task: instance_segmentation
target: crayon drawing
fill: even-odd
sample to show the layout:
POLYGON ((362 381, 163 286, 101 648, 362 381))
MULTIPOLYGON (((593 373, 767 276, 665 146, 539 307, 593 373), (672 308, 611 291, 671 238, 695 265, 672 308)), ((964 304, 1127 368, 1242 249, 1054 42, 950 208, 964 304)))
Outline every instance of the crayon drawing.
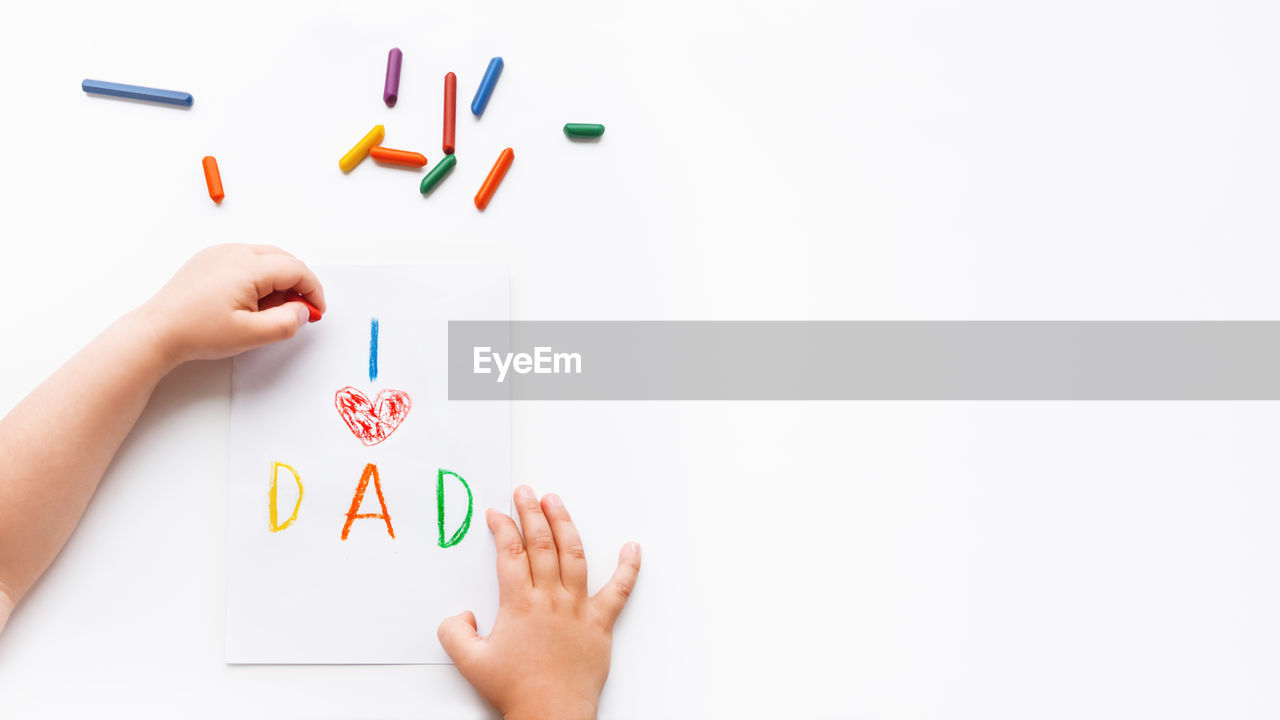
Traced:
POLYGON ((387 389, 380 391, 372 403, 361 390, 348 386, 336 391, 334 402, 340 416, 352 433, 366 446, 373 446, 386 440, 402 423, 412 407, 411 397, 403 391, 387 389))
POLYGON ((273 533, 286 529, 295 521, 302 502, 304 487, 299 474, 290 466, 273 460, 271 464, 271 481, 269 493, 269 528, 273 533), (292 475, 297 487, 297 499, 290 517, 283 523, 278 523, 278 484, 279 472, 282 468, 292 475))
POLYGON ((368 376, 370 382, 376 381, 378 376, 378 344, 379 322, 376 317, 371 319, 370 324, 369 361, 368 376))
POLYGON ((346 522, 342 529, 341 540, 347 540, 354 520, 359 519, 380 519, 385 522, 387 533, 394 540, 395 535, 391 520, 383 494, 376 464, 369 463, 365 467, 358 484, 346 517, 346 522), (371 477, 381 512, 375 513, 359 513, 371 477))
POLYGON ((474 526, 476 507, 509 507, 509 411, 506 402, 455 402, 448 399, 448 321, 453 320, 505 320, 508 300, 506 273, 484 265, 445 267, 354 267, 317 269, 329 306, 323 322, 307 327, 294 338, 236 357, 233 374, 228 529, 227 662, 237 663, 447 663, 434 632, 439 619, 464 607, 474 609, 484 633, 496 612, 495 550, 488 532, 474 526))

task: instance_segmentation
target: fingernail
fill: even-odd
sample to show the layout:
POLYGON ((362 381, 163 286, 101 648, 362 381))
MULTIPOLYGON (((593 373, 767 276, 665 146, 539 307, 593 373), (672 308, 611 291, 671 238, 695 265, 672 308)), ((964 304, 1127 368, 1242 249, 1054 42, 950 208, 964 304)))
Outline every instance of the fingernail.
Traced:
POLYGON ((637 542, 629 541, 624 546, 624 551, 629 554, 633 554, 638 560, 641 556, 641 547, 637 542))
POLYGON ((549 493, 544 495, 544 499, 549 507, 556 508, 563 508, 564 506, 562 500, 554 493, 549 493))
POLYGON ((536 500, 536 497, 532 488, 526 485, 522 485, 517 488, 516 493, 518 498, 526 500, 536 500))
POLYGON ((310 313, 307 307, 301 303, 293 303, 299 318, 299 328, 305 325, 309 322, 310 313))

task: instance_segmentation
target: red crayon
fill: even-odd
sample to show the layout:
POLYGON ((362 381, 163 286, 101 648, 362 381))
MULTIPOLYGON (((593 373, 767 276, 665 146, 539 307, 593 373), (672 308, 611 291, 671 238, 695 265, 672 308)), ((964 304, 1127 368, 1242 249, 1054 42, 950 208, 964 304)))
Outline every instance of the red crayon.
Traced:
POLYGON ((444 92, 443 129, 443 141, 442 146, 443 152, 447 155, 453 154, 455 150, 456 106, 456 75, 452 72, 448 72, 445 77, 444 92))
POLYGON ((514 150, 509 147, 503 150, 475 197, 474 202, 477 209, 483 211, 489 203, 496 190, 504 178, 514 159, 514 150))
POLYGON ((299 293, 291 291, 287 295, 286 302, 299 302, 305 305, 309 312, 308 322, 314 323, 320 320, 322 316, 318 308, 299 293))

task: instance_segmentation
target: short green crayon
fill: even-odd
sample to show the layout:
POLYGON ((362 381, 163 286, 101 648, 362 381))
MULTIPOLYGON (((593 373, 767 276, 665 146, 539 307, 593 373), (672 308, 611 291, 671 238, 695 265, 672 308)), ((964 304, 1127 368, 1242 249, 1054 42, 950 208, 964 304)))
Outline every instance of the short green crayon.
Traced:
POLYGON ((420 193, 427 194, 441 182, 449 173, 453 169, 457 162, 456 155, 446 155, 436 166, 423 177, 420 186, 420 193))
POLYGON ((603 136, 606 127, 602 124, 574 123, 566 123, 563 128, 563 131, 566 136, 572 138, 597 138, 603 136))

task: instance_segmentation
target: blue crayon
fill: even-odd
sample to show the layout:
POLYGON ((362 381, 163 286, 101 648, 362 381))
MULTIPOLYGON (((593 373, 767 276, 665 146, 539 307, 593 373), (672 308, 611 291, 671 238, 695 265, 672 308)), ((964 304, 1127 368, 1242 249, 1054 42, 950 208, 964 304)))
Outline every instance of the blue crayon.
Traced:
POLYGON ((180 106, 193 106, 193 96, 189 93, 136 86, 95 80, 85 79, 82 83, 82 90, 87 93, 140 100, 180 106))
POLYGON ((471 105, 471 112, 478 117, 483 114, 493 92, 496 83, 504 67, 504 63, 502 57, 493 57, 489 64, 471 105))

